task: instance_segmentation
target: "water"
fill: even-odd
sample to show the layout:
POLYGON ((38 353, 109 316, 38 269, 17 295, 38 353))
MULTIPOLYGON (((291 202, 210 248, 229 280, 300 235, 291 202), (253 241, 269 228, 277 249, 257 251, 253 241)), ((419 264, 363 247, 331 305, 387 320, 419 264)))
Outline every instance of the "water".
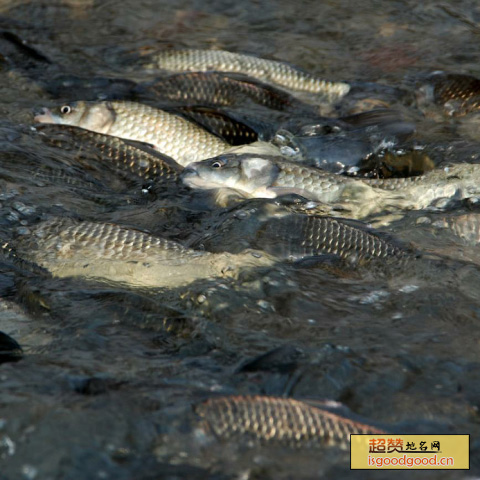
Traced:
MULTIPOLYGON (((329 259, 322 265, 294 265, 285 263, 241 269, 238 275, 195 280, 186 287, 137 290, 124 285, 69 278, 53 279, 4 258, 0 264, 0 329, 17 340, 25 350, 22 361, 0 365, 0 479, 23 479, 284 478, 370 478, 365 472, 350 472, 348 454, 331 450, 297 451, 218 442, 196 433, 192 404, 215 394, 265 394, 340 401, 357 414, 399 432, 470 433, 473 473, 477 472, 480 443, 478 400, 480 393, 478 327, 480 311, 478 233, 478 207, 475 201, 456 203, 453 209, 436 208, 394 218, 384 230, 419 250, 449 257, 442 270, 388 271, 352 268, 329 259), (286 369, 261 366, 246 371, 238 367, 284 344, 286 369)), ((217 48, 288 61, 331 80, 359 80, 408 87, 413 76, 439 70, 480 76, 478 37, 480 30, 480 7, 474 2, 363 1, 297 2, 266 0, 243 2, 216 1, 178 2, 144 1, 4 1, 0 3, 0 25, 30 43, 53 62, 43 70, 47 78, 59 74, 144 80, 142 71, 127 71, 121 59, 146 47, 217 48)), ((0 238, 9 239, 14 231, 28 235, 30 225, 46 215, 116 223, 189 244, 201 245, 201 238, 218 224, 217 211, 208 195, 168 189, 149 192, 105 173, 80 169, 73 153, 44 145, 31 130, 33 108, 61 103, 46 92, 42 84, 11 68, 1 50, 0 111, 2 115, 0 126, 0 238)), ((477 160, 476 127, 463 120, 425 117, 409 104, 401 107, 417 125, 417 138, 449 160, 477 160)), ((440 472, 437 478, 466 478, 462 472, 440 472)), ((384 471, 382 478, 406 477, 384 471)), ((62 100, 72 98, 62 89, 62 100)))

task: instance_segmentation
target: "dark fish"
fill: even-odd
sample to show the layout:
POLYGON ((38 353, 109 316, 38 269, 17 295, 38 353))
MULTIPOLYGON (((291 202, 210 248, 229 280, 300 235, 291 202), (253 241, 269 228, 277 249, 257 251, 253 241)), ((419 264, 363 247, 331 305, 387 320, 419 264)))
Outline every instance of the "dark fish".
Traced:
POLYGON ((72 152, 80 157, 97 160, 101 167, 114 169, 131 179, 144 181, 150 181, 162 184, 174 183, 178 181, 179 175, 183 168, 171 158, 145 146, 126 141, 114 136, 104 135, 80 128, 64 125, 45 124, 36 127, 40 134, 40 138, 46 143, 72 152))
POLYGON ((415 132, 415 126, 411 123, 406 121, 396 112, 384 109, 371 111, 336 119, 320 118, 314 123, 305 123, 302 119, 291 121, 283 125, 271 141, 280 148, 282 153, 293 160, 337 173, 347 172, 368 171, 374 165, 371 158, 374 154, 386 148, 390 149, 400 141, 404 141, 415 132))
POLYGON ((311 106, 304 104, 296 98, 281 90, 247 77, 235 76, 217 72, 186 72, 159 78, 148 84, 140 84, 137 88, 137 93, 140 100, 145 96, 154 98, 160 102, 168 101, 180 105, 185 104, 189 106, 234 107, 252 103, 273 110, 293 112, 313 112, 314 110, 311 106))
POLYGON ((420 106, 430 103, 434 103, 443 106, 447 114, 451 116, 459 116, 480 110, 480 79, 469 75, 457 74, 450 74, 442 72, 436 72, 426 78, 426 79, 417 89, 417 101, 420 106))
POLYGON ((58 184, 72 187, 76 189, 81 189, 95 191, 106 189, 106 186, 96 179, 83 172, 79 175, 80 172, 64 168, 41 165, 31 171, 32 178, 39 181, 35 183, 42 185, 43 183, 54 184, 58 184))
POLYGON ((184 107, 176 109, 189 119, 198 123, 212 133, 223 139, 233 146, 248 144, 259 140, 259 135, 256 130, 252 128, 245 123, 235 120, 233 117, 223 113, 221 111, 203 107, 184 107))
POLYGON ((194 411, 203 419, 202 426, 222 440, 236 439, 253 440, 263 444, 274 444, 286 446, 292 448, 300 448, 332 446, 348 449, 350 445, 350 434, 382 434, 386 432, 367 424, 361 423, 298 400, 263 396, 227 396, 210 399, 196 406, 194 411))
POLYGON ((285 218, 268 220, 258 233, 254 247, 265 251, 272 255, 283 258, 301 258, 326 254, 332 254, 351 261, 360 262, 377 258, 381 259, 394 258, 398 259, 409 256, 407 251, 394 243, 383 238, 374 232, 359 224, 355 226, 344 220, 327 217, 292 215, 285 218))
POLYGON ((272 201, 252 200, 243 207, 237 207, 222 215, 212 231, 195 242, 212 252, 226 251, 237 253, 248 247, 264 251, 280 259, 297 260, 312 256, 331 255, 346 259, 350 262, 363 262, 375 259, 393 259, 398 260, 412 256, 412 252, 393 240, 373 230, 358 222, 324 216, 308 215, 297 213, 272 201))

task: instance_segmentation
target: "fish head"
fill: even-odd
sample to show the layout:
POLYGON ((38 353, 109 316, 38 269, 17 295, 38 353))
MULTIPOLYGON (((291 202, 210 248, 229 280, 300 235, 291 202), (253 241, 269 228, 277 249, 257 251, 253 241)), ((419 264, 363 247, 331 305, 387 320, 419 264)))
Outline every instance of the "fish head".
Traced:
POLYGON ((268 188, 273 182, 277 173, 277 168, 275 164, 268 159, 247 154, 242 155, 232 154, 225 154, 213 158, 190 164, 183 172, 182 176, 184 183, 193 188, 201 188, 208 189, 222 187, 233 188, 248 193, 252 194, 260 188, 268 188))
POLYGON ((51 109, 43 108, 35 115, 34 120, 39 123, 77 125, 82 117, 84 108, 83 103, 85 102, 74 102, 62 105, 51 109))
POLYGON ((78 101, 52 108, 53 109, 42 108, 39 114, 35 115, 34 120, 40 123, 51 123, 69 125, 80 127, 100 133, 108 133, 108 130, 115 120, 115 113, 113 108, 109 102, 92 102, 78 101))
POLYGON ((216 157, 189 164, 183 171, 182 176, 184 183, 193 188, 211 189, 221 187, 230 187, 234 188, 241 179, 241 173, 240 162, 237 155, 221 155, 216 157))

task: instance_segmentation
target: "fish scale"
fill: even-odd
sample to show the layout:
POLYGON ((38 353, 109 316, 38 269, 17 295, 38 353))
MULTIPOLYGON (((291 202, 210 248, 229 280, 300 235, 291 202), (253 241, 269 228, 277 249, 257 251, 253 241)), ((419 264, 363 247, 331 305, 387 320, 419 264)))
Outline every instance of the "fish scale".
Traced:
POLYGON ((151 153, 128 144, 117 137, 95 133, 84 129, 62 125, 43 125, 36 128, 42 133, 40 138, 45 142, 64 149, 75 150, 79 153, 88 153, 91 149, 92 153, 99 152, 99 158, 101 163, 109 161, 116 168, 144 181, 152 180, 158 182, 178 182, 181 167, 176 165, 173 160, 164 158, 152 151, 151 153))
POLYGON ((226 440, 233 438, 239 438, 252 439, 265 444, 277 444, 295 448, 309 447, 336 446, 346 450, 350 447, 350 434, 378 434, 386 433, 375 427, 347 418, 298 400, 263 396, 228 396, 210 399, 196 406, 195 411, 203 420, 203 426, 220 438, 226 440))
POLYGON ((264 59, 248 55, 216 50, 174 50, 160 52, 150 56, 143 61, 145 68, 153 68, 176 72, 187 71, 214 71, 240 73, 263 81, 270 82, 280 87, 293 91, 312 93, 330 102, 339 100, 348 93, 350 87, 347 83, 326 81, 282 62, 264 59))
POLYGON ((438 103, 444 104, 453 100, 459 103, 452 113, 456 115, 461 115, 480 109, 480 79, 466 75, 455 74, 445 75, 443 81, 436 82, 435 89, 435 98, 438 103))
POLYGON ((116 115, 117 120, 108 133, 123 138, 140 141, 152 144, 161 152, 172 157, 181 165, 185 165, 193 161, 215 156, 229 148, 228 143, 210 134, 200 127, 178 116, 144 105, 131 102, 112 102, 116 115))
POLYGON ((280 248, 282 256, 299 257, 329 253, 346 259, 351 258, 366 260, 377 258, 393 257, 399 259, 408 257, 409 253, 404 249, 387 240, 376 235, 365 228, 355 227, 331 217, 325 217, 302 215, 293 215, 282 218, 273 218, 267 221, 256 237, 255 247, 264 249, 269 253, 276 254, 280 248))
POLYGON ((131 229, 123 228, 117 225, 88 222, 77 223, 72 220, 55 218, 41 224, 32 230, 32 241, 38 243, 47 252, 51 250, 56 251, 68 256, 70 248, 88 248, 99 257, 124 259, 143 258, 152 255, 162 258, 168 258, 179 254, 196 258, 200 253, 185 248, 175 242, 152 236, 146 233, 131 229))
MULTIPOLYGON (((153 92, 158 99, 168 100, 189 105, 226 106, 243 105, 247 99, 257 104, 274 110, 283 111, 297 109, 304 111, 312 111, 309 106, 301 103, 298 99, 281 90, 276 89, 269 85, 263 84, 247 78, 243 79, 233 78, 218 72, 184 72, 157 79, 147 86, 147 94, 153 92)), ((142 89, 138 95, 142 96, 142 89)))

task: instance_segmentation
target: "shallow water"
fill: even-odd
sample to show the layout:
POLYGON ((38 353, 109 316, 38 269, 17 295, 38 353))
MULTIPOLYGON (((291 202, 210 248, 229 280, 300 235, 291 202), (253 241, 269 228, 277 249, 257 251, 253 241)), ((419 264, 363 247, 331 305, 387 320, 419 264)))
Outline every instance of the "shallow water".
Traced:
MULTIPOLYGON (((478 400, 480 395, 479 320, 480 313, 479 216, 475 200, 405 214, 382 229, 420 251, 449 258, 408 271, 366 267, 358 269, 329 259, 322 264, 237 265, 238 275, 194 280, 186 287, 144 289, 72 278, 54 279, 4 258, 0 262, 0 330, 14 337, 25 350, 21 362, 0 364, 0 479, 51 479, 264 478, 369 478, 368 472, 350 472, 348 454, 336 450, 304 451, 254 447, 206 439, 194 431, 193 403, 216 394, 263 394, 339 401, 356 414, 399 432, 470 433, 471 439, 472 477, 478 475, 480 448, 478 400), (279 354, 281 368, 262 365, 246 370, 239 366, 282 345, 295 347, 279 354)), ((410 88, 413 76, 440 70, 479 76, 480 7, 474 2, 367 1, 299 2, 265 0, 242 2, 217 1, 177 2, 147 1, 1 1, 0 27, 18 35, 53 62, 34 72, 39 79, 61 74, 146 80, 123 60, 145 47, 217 48, 287 61, 331 80, 360 80, 410 88)), ((17 232, 29 235, 29 225, 49 215, 120 224, 201 248, 203 236, 218 227, 220 218, 209 194, 170 187, 148 191, 97 169, 85 173, 76 162, 74 153, 47 146, 32 132, 32 108, 52 105, 79 96, 77 90, 50 96, 42 84, 10 65, 7 52, 0 51, 0 238, 8 240, 17 232)), ((398 107, 417 124, 417 141, 440 153, 440 161, 478 161, 475 123, 464 119, 429 118, 407 103, 398 107)), ((468 478, 461 472, 439 472, 436 478, 468 478)), ((384 472, 381 478, 407 478, 407 474, 384 472)), ((216 245, 216 251, 229 250, 236 240, 216 245)))

